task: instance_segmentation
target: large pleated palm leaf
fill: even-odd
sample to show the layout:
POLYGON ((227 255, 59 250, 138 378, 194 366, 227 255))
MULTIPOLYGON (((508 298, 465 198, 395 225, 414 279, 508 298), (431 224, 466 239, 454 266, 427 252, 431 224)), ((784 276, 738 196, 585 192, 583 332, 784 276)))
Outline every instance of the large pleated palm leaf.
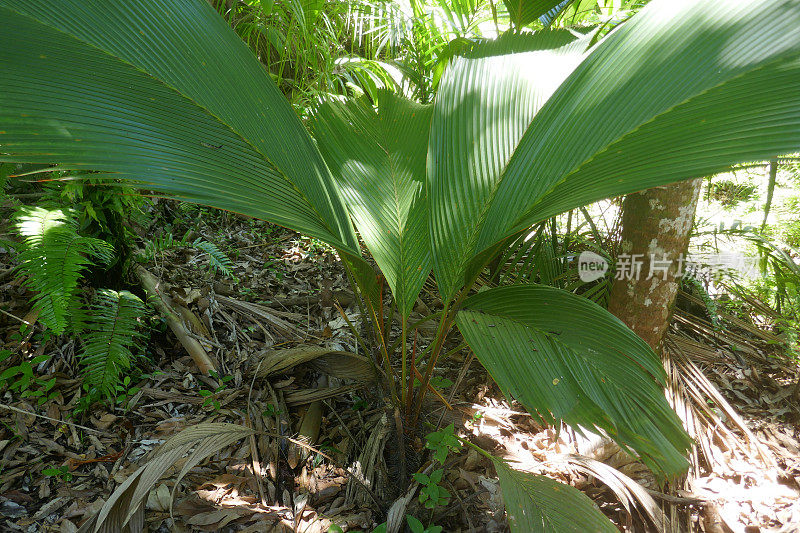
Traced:
MULTIPOLYGON (((377 306, 374 274, 359 256, 350 216, 383 271, 403 314, 409 309, 432 265, 443 300, 471 347, 502 388, 548 421, 562 419, 578 427, 601 430, 642 457, 655 472, 668 477, 683 471, 689 441, 660 391, 665 379, 657 356, 626 327, 600 307, 557 289, 527 285, 492 289, 464 299, 476 273, 508 241, 533 224, 565 210, 599 199, 717 172, 739 161, 767 158, 800 147, 800 0, 698 1, 656 0, 589 50, 592 36, 559 31, 505 37, 463 53, 446 71, 432 109, 389 96, 379 98, 377 112, 363 102, 330 104, 322 108, 314 125, 323 157, 259 63, 203 0, 132 0, 100 6, 75 0, 0 0, 0 161, 51 163, 76 171, 95 170, 136 181, 149 190, 269 220, 330 242, 341 251, 372 307, 377 306)), ((536 499, 538 488, 513 501, 536 499)), ((550 507, 545 498, 539 500, 537 513, 550 507)), ((540 530, 555 531, 545 516, 540 530)))
POLYGON ((545 25, 548 25, 556 15, 574 0, 503 0, 512 21, 517 27, 523 27, 542 17, 547 17, 541 22, 545 25))
POLYGON ((464 272, 476 253, 474 229, 482 220, 495 192, 499 177, 508 164, 518 143, 536 114, 559 85, 581 61, 591 36, 579 38, 565 30, 541 32, 533 35, 507 35, 456 60, 442 80, 435 104, 429 141, 428 186, 430 197, 430 237, 433 247, 433 260, 439 287, 445 297, 452 297, 463 284, 464 272))
POLYGON ((523 69, 532 77, 543 68, 535 64, 504 68, 508 55, 482 64, 465 57, 451 67, 438 93, 434 112, 429 158, 442 161, 429 170, 434 267, 445 295, 452 295, 461 285, 470 260, 501 240, 538 221, 592 201, 722 171, 737 161, 767 159, 772 154, 790 152, 800 146, 800 96, 800 2, 745 1, 739 2, 654 1, 602 41, 556 90, 532 121, 519 117, 521 103, 507 94, 517 83, 513 69, 523 69), (460 177, 478 165, 485 165, 478 183, 460 177), (474 135, 475 124, 498 128, 497 136, 474 135), (470 205, 450 203, 448 198, 462 199, 470 205), (472 105, 460 105, 469 97, 472 105))
POLYGON ((174 0, 115 2, 108 5, 78 0, 40 1, 0 1, 2 28, 0 35, 0 114, 2 151, 19 161, 58 163, 63 169, 103 171, 140 182, 144 187, 193 201, 274 221, 354 252, 357 246, 347 213, 323 161, 292 109, 251 52, 206 2, 174 0))
POLYGON ((432 106, 417 104, 386 91, 380 91, 378 111, 365 98, 348 102, 328 102, 318 110, 314 123, 314 133, 321 151, 336 179, 343 197, 346 201, 361 237, 379 266, 395 296, 401 315, 408 316, 431 269, 430 249, 427 237, 427 195, 425 191, 425 165, 432 106))

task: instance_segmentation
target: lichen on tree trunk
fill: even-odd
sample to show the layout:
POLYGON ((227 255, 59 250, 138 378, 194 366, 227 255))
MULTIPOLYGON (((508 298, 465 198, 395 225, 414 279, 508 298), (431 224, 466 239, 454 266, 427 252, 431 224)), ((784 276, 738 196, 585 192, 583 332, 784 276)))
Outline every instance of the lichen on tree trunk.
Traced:
POLYGON ((641 262, 637 276, 635 267, 622 272, 623 277, 614 281, 609 300, 609 310, 619 318, 659 353, 667 329, 678 288, 678 275, 685 265, 681 260, 687 251, 701 186, 702 178, 681 182, 628 195, 622 204, 622 232, 618 258, 618 270, 622 260, 628 261, 628 266, 641 262))

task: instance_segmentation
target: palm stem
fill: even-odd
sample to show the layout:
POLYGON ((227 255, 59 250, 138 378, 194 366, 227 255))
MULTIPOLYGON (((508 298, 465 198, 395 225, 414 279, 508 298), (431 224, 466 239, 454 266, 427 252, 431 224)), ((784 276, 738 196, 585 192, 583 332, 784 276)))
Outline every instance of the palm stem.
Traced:
POLYGON ((416 400, 412 424, 416 422, 419 416, 422 407, 422 403, 434 368, 437 361, 445 340, 454 323, 453 319, 475 283, 481 272, 488 262, 488 258, 481 267, 475 269, 475 273, 472 278, 467 281, 452 305, 448 302, 442 311, 442 316, 439 329, 433 345, 434 346, 425 371, 424 379, 421 384, 419 396, 416 400))
POLYGON ((407 394, 405 385, 407 378, 407 363, 406 365, 407 347, 406 337, 407 329, 407 317, 404 315, 402 319, 401 328, 401 385, 400 383, 402 398, 402 404, 406 406, 407 400, 407 394))
POLYGON ((450 303, 448 302, 445 306, 442 312, 442 317, 433 345, 430 358, 426 368, 424 378, 421 383, 420 389, 416 399, 413 412, 412 425, 417 421, 421 410, 422 404, 432 372, 450 326, 451 318, 448 312, 450 303))

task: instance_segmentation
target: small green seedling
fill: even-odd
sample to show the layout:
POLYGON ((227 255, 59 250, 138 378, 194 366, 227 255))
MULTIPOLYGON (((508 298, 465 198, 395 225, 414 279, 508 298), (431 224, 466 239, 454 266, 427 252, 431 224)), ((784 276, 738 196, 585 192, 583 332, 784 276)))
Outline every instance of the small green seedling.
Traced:
POLYGON ((412 516, 407 514, 406 517, 409 528, 413 533, 441 533, 443 529, 442 526, 428 526, 427 528, 416 518, 412 516))
MULTIPOLYGON (((48 359, 50 355, 40 355, 30 360, 22 361, 19 365, 13 366, 8 368, 0 374, 0 387, 7 383, 9 391, 15 391, 19 392, 22 398, 36 398, 38 406, 57 396, 58 392, 53 390, 56 383, 55 377, 48 380, 42 379, 34 376, 34 368, 41 363, 48 359)), ((11 352, 6 349, 0 352, 0 362, 10 356, 11 352)))
POLYGON ((132 381, 130 376, 125 376, 121 384, 116 384, 115 389, 117 394, 116 401, 117 405, 124 405, 134 396, 139 392, 140 388, 131 386, 132 381))
POLYGON ((266 407, 264 411, 262 411, 262 416, 266 418, 273 418, 281 414, 281 411, 274 406, 276 405, 269 403, 266 407))
POLYGON ((443 469, 435 469, 429 476, 421 473, 414 473, 413 478, 422 485, 418 498, 420 503, 427 509, 433 509, 437 507, 447 505, 451 496, 447 490, 439 485, 443 476, 443 469))
POLYGON ((233 376, 221 376, 213 370, 209 370, 209 375, 213 378, 218 380, 220 384, 214 391, 203 389, 199 390, 198 394, 205 398, 203 404, 204 408, 209 406, 218 411, 221 406, 221 402, 217 399, 217 395, 226 388, 226 384, 233 379, 233 376))
POLYGON ((42 471, 42 475, 49 477, 53 477, 57 478, 66 483, 71 481, 73 478, 73 474, 69 472, 68 466, 64 465, 65 466, 47 468, 42 471))
MULTIPOLYGON (((447 388, 453 385, 453 383, 450 379, 443 377, 436 376, 432 376, 429 381, 429 383, 434 389, 438 390, 447 388)), ((415 378, 413 386, 416 388, 421 385, 419 379, 415 378)))
POLYGON ((455 433, 454 424, 452 424, 436 432, 431 433, 426 436, 426 448, 432 450, 434 459, 443 465, 450 451, 457 451, 461 449, 461 443, 455 433))
POLYGON ((357 411, 361 410, 365 410, 368 406, 368 405, 367 401, 363 399, 358 396, 353 396, 354 402, 355 402, 351 408, 353 410, 357 411))

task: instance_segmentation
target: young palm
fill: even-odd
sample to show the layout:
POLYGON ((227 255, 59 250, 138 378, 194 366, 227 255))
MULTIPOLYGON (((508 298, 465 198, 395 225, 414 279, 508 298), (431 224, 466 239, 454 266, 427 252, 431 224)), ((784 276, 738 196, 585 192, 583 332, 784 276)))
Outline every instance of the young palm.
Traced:
MULTIPOLYGON (((556 288, 524 284, 472 293, 470 289, 486 264, 527 228, 554 215, 600 199, 718 172, 739 161, 761 160, 795 150, 800 141, 800 1, 751 0, 734 2, 656 0, 592 47, 593 36, 557 31, 510 35, 473 47, 452 62, 442 78, 433 106, 423 106, 386 93, 378 95, 377 109, 361 101, 326 105, 315 121, 315 144, 259 62, 207 3, 200 0, 132 0, 98 8, 78 0, 0 0, 0 161, 57 162, 60 168, 100 171, 182 199, 266 219, 334 245, 359 290, 366 312, 377 322, 383 315, 378 279, 361 254, 352 222, 382 271, 401 315, 400 376, 405 380, 407 318, 424 280, 433 270, 443 304, 437 336, 425 352, 427 364, 417 395, 403 395, 404 383, 388 382, 392 401, 409 405, 407 424, 417 421, 425 389, 448 334, 456 327, 501 388, 543 419, 604 432, 634 453, 664 479, 684 472, 689 439, 663 396, 664 374, 656 354, 620 322, 593 302, 556 288)), ((504 469, 501 477, 515 527, 523 531, 611 530, 575 491, 563 491, 562 502, 576 502, 577 518, 558 511, 552 483, 533 476, 518 484, 504 469)), ((376 325, 378 356, 393 377, 391 345, 376 325)))

